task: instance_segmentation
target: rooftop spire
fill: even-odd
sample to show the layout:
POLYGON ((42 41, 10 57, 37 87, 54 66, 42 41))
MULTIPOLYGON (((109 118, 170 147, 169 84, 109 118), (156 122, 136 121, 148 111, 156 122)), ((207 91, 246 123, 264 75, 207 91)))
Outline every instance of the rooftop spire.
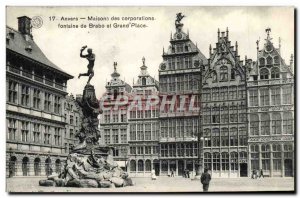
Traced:
POLYGON ((114 72, 110 75, 113 77, 119 77, 120 75, 117 71, 117 62, 114 62, 113 67, 114 65, 114 72))
POLYGON ((229 31, 227 26, 226 31, 226 35, 228 41, 229 39, 229 31))
POLYGON ((176 14, 176 18, 175 22, 176 32, 181 32, 183 25, 181 22, 181 21, 185 16, 184 14, 183 16, 181 12, 176 14))
POLYGON ((142 60, 143 65, 141 66, 141 70, 146 70, 147 68, 147 66, 145 64, 145 57, 143 57, 142 60))
POLYGON ((269 27, 265 30, 267 34, 267 38, 269 41, 270 37, 271 27, 270 29, 269 27))
POLYGON ((235 45, 236 51, 236 57, 238 54, 238 44, 237 40, 235 45))
POLYGON ((218 33, 217 31, 218 35, 218 40, 220 37, 220 29, 218 27, 218 33))

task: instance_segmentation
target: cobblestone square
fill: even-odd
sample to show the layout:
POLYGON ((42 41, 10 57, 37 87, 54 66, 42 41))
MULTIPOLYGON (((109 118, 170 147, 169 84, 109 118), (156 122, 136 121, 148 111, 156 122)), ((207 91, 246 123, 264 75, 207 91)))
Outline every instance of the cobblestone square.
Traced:
MULTIPOLYGON (((135 183, 135 186, 129 186, 129 187, 109 189, 103 188, 81 188, 59 187, 43 187, 38 185, 38 181, 44 178, 40 177, 16 177, 14 178, 8 178, 7 181, 7 188, 6 188, 8 192, 100 192, 98 193, 105 192, 202 192, 202 188, 201 184, 199 180, 193 180, 180 177, 158 177, 157 180, 152 180, 149 178, 132 178, 135 183)), ((223 192, 246 191, 294 191, 294 178, 269 178, 257 179, 243 178, 231 179, 219 178, 217 179, 212 179, 209 190, 211 192, 223 192)))

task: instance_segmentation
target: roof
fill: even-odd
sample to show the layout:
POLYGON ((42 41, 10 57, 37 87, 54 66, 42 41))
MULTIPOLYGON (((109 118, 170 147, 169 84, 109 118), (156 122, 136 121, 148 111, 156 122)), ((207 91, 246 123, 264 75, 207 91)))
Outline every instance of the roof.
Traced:
POLYGON ((74 77, 73 76, 67 73, 49 60, 38 46, 30 36, 27 37, 16 30, 12 28, 7 26, 6 29, 6 33, 9 34, 10 32, 14 33, 14 37, 8 37, 10 41, 6 44, 6 48, 28 58, 36 61, 57 71, 63 75, 70 79, 74 77), (30 52, 26 51, 25 48, 29 46, 31 46, 32 51, 30 52))

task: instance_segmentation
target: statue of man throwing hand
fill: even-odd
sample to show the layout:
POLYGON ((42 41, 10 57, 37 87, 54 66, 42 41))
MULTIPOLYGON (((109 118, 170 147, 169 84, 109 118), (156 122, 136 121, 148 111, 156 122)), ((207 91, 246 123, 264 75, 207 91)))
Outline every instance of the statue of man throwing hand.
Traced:
POLYGON ((89 76, 89 78, 87 84, 91 83, 90 82, 90 81, 94 75, 94 70, 93 70, 95 59, 95 54, 92 53, 92 49, 90 48, 87 49, 87 53, 89 54, 84 55, 82 54, 83 52, 87 47, 88 46, 83 46, 80 51, 80 57, 82 58, 86 58, 89 62, 89 64, 87 66, 88 70, 87 73, 80 73, 78 77, 79 79, 82 76, 89 76))

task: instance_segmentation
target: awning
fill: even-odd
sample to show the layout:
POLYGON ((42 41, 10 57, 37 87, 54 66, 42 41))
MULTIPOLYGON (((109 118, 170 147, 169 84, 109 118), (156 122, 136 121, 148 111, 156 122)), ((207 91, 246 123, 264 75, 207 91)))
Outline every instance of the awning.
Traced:
POLYGON ((126 167, 126 162, 128 161, 115 161, 118 165, 120 167, 126 167))

